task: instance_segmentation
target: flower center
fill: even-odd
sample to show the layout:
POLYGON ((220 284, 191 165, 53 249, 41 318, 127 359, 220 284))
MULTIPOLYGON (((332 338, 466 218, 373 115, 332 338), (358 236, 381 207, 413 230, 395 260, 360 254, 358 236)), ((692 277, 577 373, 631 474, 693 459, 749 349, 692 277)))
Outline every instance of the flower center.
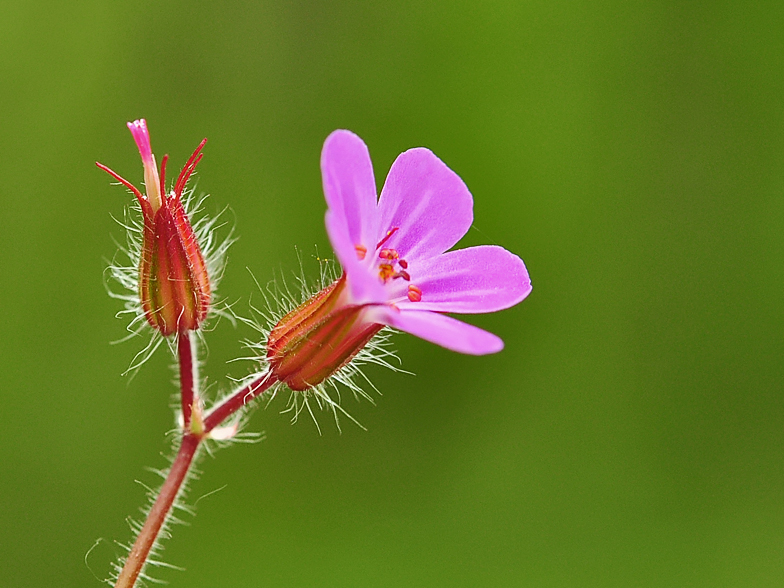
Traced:
MULTIPOLYGON (((382 283, 386 284, 395 280, 401 279, 410 283, 411 277, 408 272, 409 264, 405 259, 401 258, 397 250, 393 248, 382 247, 399 229, 399 227, 391 227, 385 234, 376 246, 376 251, 378 255, 378 275, 382 283)), ((415 285, 409 283, 406 295, 411 302, 419 302, 422 298, 422 290, 415 285)), ((355 247, 358 259, 361 261, 365 259, 368 251, 366 247, 358 243, 355 247)))

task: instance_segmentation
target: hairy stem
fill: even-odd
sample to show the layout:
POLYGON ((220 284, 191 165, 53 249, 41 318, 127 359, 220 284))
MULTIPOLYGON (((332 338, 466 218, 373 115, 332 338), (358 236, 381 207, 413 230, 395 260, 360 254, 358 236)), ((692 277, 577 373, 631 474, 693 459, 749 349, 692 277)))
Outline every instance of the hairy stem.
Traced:
POLYGON ((194 401, 198 398, 195 390, 197 362, 195 358, 195 340, 192 340, 189 331, 186 330, 178 334, 178 351, 181 398, 183 421, 183 428, 186 432, 189 429, 194 401))
POLYGON ((147 519, 132 548, 116 583, 114 588, 133 588, 146 562, 152 548, 182 486, 202 438, 192 434, 188 434, 183 437, 179 450, 166 479, 154 504, 148 515, 147 519))
POLYGON ((151 551, 181 489, 200 444, 210 431, 243 407, 247 402, 268 390, 277 380, 270 372, 266 372, 230 396, 215 408, 205 417, 201 434, 188 433, 188 429, 192 415, 191 409, 195 395, 195 365, 193 349, 188 336, 181 334, 178 341, 183 413, 185 426, 179 450, 165 481, 130 552, 116 583, 114 588, 133 588, 147 561, 151 551))
POLYGON ((243 387, 227 398, 221 403, 210 411, 210 412, 204 419, 204 430, 207 433, 217 426, 227 418, 240 409, 251 400, 261 395, 278 381, 270 372, 265 372, 250 383, 243 387))
POLYGON ((165 481, 127 558, 114 588, 133 588, 146 563, 153 547, 177 497, 180 492, 203 436, 188 433, 191 424, 194 401, 198 401, 198 364, 196 356, 196 341, 187 330, 179 332, 177 340, 182 412, 183 418, 183 437, 177 454, 165 481))

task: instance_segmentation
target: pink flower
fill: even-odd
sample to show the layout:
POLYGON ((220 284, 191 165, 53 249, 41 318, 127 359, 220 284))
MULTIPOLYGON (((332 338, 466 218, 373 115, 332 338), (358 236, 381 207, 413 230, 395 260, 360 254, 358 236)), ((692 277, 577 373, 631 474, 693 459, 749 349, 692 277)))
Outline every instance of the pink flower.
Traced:
POLYGON ((337 257, 345 272, 340 280, 295 309, 275 326, 268 340, 268 357, 274 374, 294 389, 303 390, 317 384, 346 364, 385 324, 458 352, 479 355, 501 351, 504 342, 495 335, 450 317, 443 313, 486 313, 508 308, 523 300, 531 292, 531 283, 522 259, 498 246, 481 246, 449 251, 473 224, 472 197, 462 180, 428 149, 418 148, 403 152, 393 164, 377 202, 373 170, 367 147, 360 138, 347 130, 334 131, 325 142, 320 162, 327 205, 326 228, 337 257))

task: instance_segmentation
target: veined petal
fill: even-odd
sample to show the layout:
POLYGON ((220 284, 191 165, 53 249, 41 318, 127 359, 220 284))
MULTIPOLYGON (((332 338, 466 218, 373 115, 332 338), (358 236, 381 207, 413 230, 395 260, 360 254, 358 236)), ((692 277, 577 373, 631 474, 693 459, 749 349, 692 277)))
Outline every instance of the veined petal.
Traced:
POLYGON ((372 319, 421 338, 456 352, 473 355, 481 355, 499 352, 503 349, 503 341, 495 335, 472 325, 462 322, 448 316, 428 311, 398 310, 388 306, 374 309, 372 319))
POLYGON ((509 308, 524 299, 532 290, 531 282, 523 261, 517 256, 499 246, 478 246, 449 252, 429 259, 421 260, 410 266, 411 281, 422 291, 421 300, 417 302, 403 301, 398 304, 399 308, 412 310, 463 313, 487 313, 509 308))
POLYGON ((345 130, 338 130, 329 135, 322 150, 321 165, 324 193, 329 209, 341 221, 333 223, 335 227, 344 227, 353 246, 362 245, 369 251, 373 251, 376 245, 378 216, 376 211, 377 193, 371 160, 366 145, 357 135, 345 130))
POLYGON ((380 228, 382 233, 396 227, 397 231, 389 240, 386 246, 396 249, 402 257, 410 261, 432 257, 450 249, 470 228, 473 218, 473 199, 461 178, 429 150, 424 148, 415 148, 402 153, 394 162, 388 175, 379 200, 380 228))
POLYGON ((386 295, 383 287, 376 274, 369 270, 366 264, 361 264, 358 258, 354 243, 350 240, 343 216, 330 209, 325 216, 325 223, 328 235, 334 251, 348 278, 348 286, 351 299, 354 304, 380 303, 385 301, 386 295))

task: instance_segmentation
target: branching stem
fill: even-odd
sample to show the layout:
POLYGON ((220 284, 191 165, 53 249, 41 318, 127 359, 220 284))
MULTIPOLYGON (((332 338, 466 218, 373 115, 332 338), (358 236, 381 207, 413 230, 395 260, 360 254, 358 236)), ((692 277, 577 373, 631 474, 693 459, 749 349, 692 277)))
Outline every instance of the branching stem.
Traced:
POLYGON ((196 374, 197 363, 194 359, 195 352, 192 340, 187 332, 178 336, 178 354, 184 427, 180 447, 165 481, 129 554, 117 580, 114 588, 133 588, 146 563, 151 551, 181 489, 202 440, 208 437, 209 432, 252 400, 265 392, 278 381, 267 371, 230 396, 210 412, 203 420, 203 432, 199 434, 190 431, 194 400, 198 398, 198 378, 196 374))
POLYGON ((204 420, 204 427, 206 432, 210 431, 250 401, 262 394, 278 381, 269 371, 261 375, 226 399, 220 404, 210 411, 204 420))

